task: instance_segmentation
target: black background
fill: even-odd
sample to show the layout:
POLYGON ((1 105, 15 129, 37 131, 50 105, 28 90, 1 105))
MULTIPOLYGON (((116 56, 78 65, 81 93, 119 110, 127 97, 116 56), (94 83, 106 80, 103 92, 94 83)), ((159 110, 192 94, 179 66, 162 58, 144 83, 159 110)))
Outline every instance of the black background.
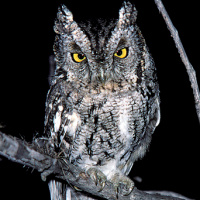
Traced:
MULTIPOLYGON (((48 57, 53 53, 52 48, 54 37, 53 26, 56 15, 58 5, 64 3, 74 13, 74 19, 78 20, 88 18, 117 16, 122 1, 82 1, 78 2, 73 0, 53 1, 9 1, 1 5, 1 56, 0 79, 0 124, 5 127, 0 129, 7 133, 30 141, 37 132, 42 133, 43 129, 44 111, 44 106, 47 90, 48 92, 48 57)), ((196 114, 192 90, 190 84, 186 70, 181 60, 164 22, 156 7, 153 0, 135 0, 134 2, 138 11, 138 24, 146 40, 150 50, 153 56, 157 67, 161 94, 161 122, 154 134, 150 149, 143 160, 137 162, 134 166, 131 172, 130 177, 138 176, 142 178, 142 182, 135 185, 142 190, 168 190, 180 193, 191 198, 200 199, 199 190, 199 140, 200 128, 196 114)), ((31 199, 44 200, 49 199, 48 187, 46 182, 42 182, 39 173, 33 170, 3 159, 0 163, 0 191, 1 199, 31 199)), ((199 22, 200 18, 198 1, 194 0, 187 1, 175 0, 162 0, 174 24, 178 31, 188 56, 196 71, 198 80, 200 81, 199 47, 200 43, 199 34, 200 36, 199 22)))

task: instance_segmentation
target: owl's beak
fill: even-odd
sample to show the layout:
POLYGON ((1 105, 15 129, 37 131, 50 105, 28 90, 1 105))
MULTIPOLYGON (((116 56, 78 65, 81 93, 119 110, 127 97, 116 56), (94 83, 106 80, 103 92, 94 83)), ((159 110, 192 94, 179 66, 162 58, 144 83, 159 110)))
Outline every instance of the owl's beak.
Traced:
POLYGON ((101 68, 100 73, 100 81, 103 83, 101 84, 105 84, 106 80, 105 72, 104 69, 101 68))

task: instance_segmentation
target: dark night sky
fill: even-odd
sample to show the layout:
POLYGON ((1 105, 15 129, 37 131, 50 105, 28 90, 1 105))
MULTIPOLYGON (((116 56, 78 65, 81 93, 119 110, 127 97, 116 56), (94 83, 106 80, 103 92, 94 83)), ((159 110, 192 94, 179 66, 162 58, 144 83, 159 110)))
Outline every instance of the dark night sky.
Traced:
MULTIPOLYGON (((117 15, 122 1, 108 1, 95 1, 92 5, 91 1, 85 1, 77 2, 73 0, 53 1, 37 1, 11 1, 2 6, 4 12, 1 18, 2 46, 2 64, 0 70, 0 89, 1 93, 0 112, 0 124, 6 127, 2 130, 9 134, 24 138, 29 141, 37 131, 42 133, 43 129, 44 109, 44 104, 48 87, 48 58, 52 53, 52 47, 54 38, 53 27, 54 19, 56 16, 57 8, 60 3, 64 3, 74 14, 74 16, 77 20, 94 17, 108 17, 117 15)), ((184 66, 181 61, 169 32, 155 5, 153 0, 132 0, 135 4, 138 11, 138 24, 146 40, 155 61, 157 68, 161 94, 161 123, 154 133, 150 149, 143 160, 137 162, 134 166, 131 172, 130 177, 138 176, 142 178, 142 183, 136 183, 137 187, 142 190, 168 190, 180 193, 191 198, 200 199, 198 183, 200 166, 199 161, 199 138, 200 128, 196 114, 192 91, 188 77, 184 66)), ((39 174, 35 171, 26 167, 3 160, 0 164, 0 188, 1 196, 5 195, 7 200, 14 199, 27 199, 49 200, 47 183, 41 181, 39 174)), ((198 80, 200 81, 199 47, 200 43, 199 34, 200 36, 199 22, 200 18, 198 1, 193 0, 187 1, 175 0, 162 0, 175 26, 178 30, 182 41, 189 58, 196 71, 198 80)))

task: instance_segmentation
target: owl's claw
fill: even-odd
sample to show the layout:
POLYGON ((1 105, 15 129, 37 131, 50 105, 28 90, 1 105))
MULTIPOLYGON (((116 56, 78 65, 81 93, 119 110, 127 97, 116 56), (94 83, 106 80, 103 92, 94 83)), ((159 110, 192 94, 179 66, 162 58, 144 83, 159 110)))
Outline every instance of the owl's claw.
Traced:
POLYGON ((134 187, 134 182, 132 180, 125 176, 121 174, 117 173, 111 178, 110 182, 111 181, 112 182, 116 193, 116 195, 117 199, 119 194, 123 196, 126 196, 130 194, 134 187))
POLYGON ((87 171, 87 173, 90 177, 95 183, 97 186, 100 186, 100 188, 99 192, 102 191, 105 186, 105 184, 107 180, 106 176, 99 170, 95 168, 89 168, 87 171))

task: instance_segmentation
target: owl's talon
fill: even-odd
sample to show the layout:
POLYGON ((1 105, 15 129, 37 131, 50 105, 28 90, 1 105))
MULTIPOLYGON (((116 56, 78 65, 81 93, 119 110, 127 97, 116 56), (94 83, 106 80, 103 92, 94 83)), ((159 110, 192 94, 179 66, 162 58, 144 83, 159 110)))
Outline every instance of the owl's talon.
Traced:
POLYGON ((130 194, 134 187, 134 182, 132 180, 125 176, 121 174, 118 173, 116 174, 111 178, 111 182, 112 182, 116 193, 116 197, 118 200, 118 195, 126 196, 130 194))
POLYGON ((102 191, 105 186, 105 184, 107 180, 106 176, 99 170, 95 168, 89 168, 87 171, 87 173, 90 177, 95 183, 96 185, 100 187, 99 193, 101 191, 102 191))

